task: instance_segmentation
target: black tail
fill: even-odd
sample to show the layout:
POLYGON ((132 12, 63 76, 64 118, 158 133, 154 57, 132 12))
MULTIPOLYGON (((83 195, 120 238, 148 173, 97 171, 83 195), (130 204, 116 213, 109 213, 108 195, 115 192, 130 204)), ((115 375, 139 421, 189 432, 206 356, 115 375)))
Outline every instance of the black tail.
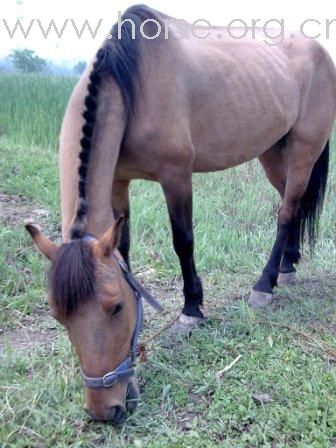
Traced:
POLYGON ((311 175, 305 194, 301 200, 298 218, 300 223, 300 230, 301 246, 303 246, 304 237, 307 236, 311 254, 314 250, 314 246, 318 236, 319 220, 322 211, 325 195, 327 182, 329 163, 329 141, 328 141, 324 150, 315 164, 312 171, 311 175))

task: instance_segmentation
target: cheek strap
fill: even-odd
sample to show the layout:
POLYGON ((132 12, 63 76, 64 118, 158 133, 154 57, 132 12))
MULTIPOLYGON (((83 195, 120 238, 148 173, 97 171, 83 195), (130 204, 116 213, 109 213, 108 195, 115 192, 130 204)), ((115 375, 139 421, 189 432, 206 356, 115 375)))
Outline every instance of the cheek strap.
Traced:
MULTIPOLYGON (((137 306, 137 317, 134 331, 131 342, 130 353, 126 360, 119 364, 115 369, 116 370, 107 373, 101 377, 88 377, 81 369, 81 373, 85 386, 89 388, 107 388, 126 378, 130 377, 134 375, 134 370, 133 366, 135 362, 139 338, 142 326, 143 316, 143 311, 142 298, 144 298, 156 311, 161 312, 164 310, 163 306, 151 294, 146 291, 129 271, 125 262, 114 255, 123 273, 124 278, 133 290, 137 306)), ((83 239, 96 239, 93 237, 89 236, 83 239)))

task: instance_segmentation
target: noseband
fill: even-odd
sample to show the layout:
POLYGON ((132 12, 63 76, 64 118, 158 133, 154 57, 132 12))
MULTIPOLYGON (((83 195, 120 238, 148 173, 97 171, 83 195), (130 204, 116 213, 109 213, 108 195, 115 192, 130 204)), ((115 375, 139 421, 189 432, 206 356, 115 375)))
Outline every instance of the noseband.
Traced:
MULTIPOLYGON (((142 326, 143 316, 143 308, 142 299, 145 299, 157 312, 162 312, 164 308, 150 293, 143 288, 128 269, 126 263, 121 259, 114 255, 117 260, 125 279, 134 292, 134 294, 137 306, 137 318, 135 327, 131 342, 131 346, 129 355, 126 360, 121 363, 112 371, 107 373, 101 377, 90 377, 85 375, 83 371, 81 371, 85 386, 91 388, 107 388, 112 386, 123 379, 133 376, 134 372, 134 365, 136 358, 138 342, 142 326)), ((85 235, 83 238, 84 241, 90 241, 97 239, 90 235, 85 235)))

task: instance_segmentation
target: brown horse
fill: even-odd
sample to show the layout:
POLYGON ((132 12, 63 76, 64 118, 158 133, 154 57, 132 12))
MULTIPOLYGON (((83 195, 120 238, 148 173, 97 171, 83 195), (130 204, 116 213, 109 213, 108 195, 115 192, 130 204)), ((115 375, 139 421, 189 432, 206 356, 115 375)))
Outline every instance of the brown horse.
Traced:
MULTIPOLYGON (((77 351, 83 373, 98 378, 120 365, 129 355, 137 317, 136 302, 118 261, 120 254, 129 266, 129 210, 128 187, 132 179, 140 178, 159 182, 163 188, 171 222, 174 248, 179 258, 183 276, 185 301, 180 324, 185 327, 202 321, 202 285, 196 271, 193 255, 192 200, 192 173, 226 169, 259 157, 267 176, 282 198, 275 244, 260 278, 253 287, 250 299, 251 306, 261 306, 270 303, 277 279, 282 282, 293 281, 300 254, 300 240, 306 229, 311 245, 315 241, 318 219, 323 201, 328 169, 329 139, 336 115, 336 73, 334 64, 324 49, 313 40, 292 36, 267 46, 261 33, 250 31, 242 40, 233 39, 226 28, 201 29, 208 35, 204 40, 196 37, 191 25, 170 18, 165 30, 167 16, 144 6, 135 6, 125 12, 121 29, 114 25, 111 39, 106 40, 74 90, 65 115, 60 140, 60 162, 63 244, 60 248, 45 238, 34 224, 27 224, 27 228, 38 247, 52 262, 49 301, 54 315, 64 325, 77 351), (160 26, 166 33, 157 34, 160 26)), ((87 386, 86 391, 86 409, 93 418, 121 423, 125 416, 127 398, 138 397, 132 377, 128 376, 105 388, 87 386)))

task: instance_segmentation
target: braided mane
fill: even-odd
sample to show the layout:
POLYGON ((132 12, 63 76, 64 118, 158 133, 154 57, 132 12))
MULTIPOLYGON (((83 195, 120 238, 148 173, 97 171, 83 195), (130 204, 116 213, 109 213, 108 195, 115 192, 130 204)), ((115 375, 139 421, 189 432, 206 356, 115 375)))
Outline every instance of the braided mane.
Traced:
POLYGON ((121 36, 118 40, 118 24, 114 25, 111 32, 111 39, 107 39, 97 54, 89 79, 85 101, 85 110, 83 114, 85 121, 82 130, 83 136, 80 141, 81 150, 79 154, 80 162, 78 170, 79 177, 78 184, 78 206, 74 222, 71 229, 71 240, 81 239, 85 232, 86 218, 88 211, 88 205, 86 195, 86 190, 88 166, 92 149, 92 142, 96 120, 97 104, 99 97, 99 89, 103 76, 109 76, 113 77, 121 91, 127 116, 132 115, 135 111, 137 89, 140 85, 139 65, 141 37, 139 33, 140 26, 143 21, 150 19, 159 20, 155 12, 146 6, 141 5, 129 8, 122 16, 121 36), (135 24, 136 38, 132 39, 132 24, 129 19, 135 24))

